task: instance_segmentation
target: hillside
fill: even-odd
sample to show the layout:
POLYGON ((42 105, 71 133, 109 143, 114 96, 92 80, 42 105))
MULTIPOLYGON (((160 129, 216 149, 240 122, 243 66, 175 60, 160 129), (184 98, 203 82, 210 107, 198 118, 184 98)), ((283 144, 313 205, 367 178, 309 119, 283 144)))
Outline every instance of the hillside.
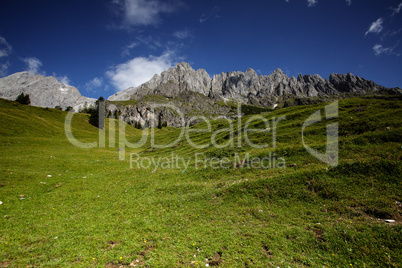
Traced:
MULTIPOLYGON (((193 145, 184 136, 180 139, 181 128, 164 127, 155 130, 155 143, 141 131, 113 119, 107 119, 105 130, 105 146, 86 149, 73 146, 68 140, 65 133, 66 112, 50 109, 21 105, 14 102, 0 99, 0 202, 0 257, 0 267, 49 267, 66 266, 91 267, 212 267, 398 267, 402 261, 400 250, 402 246, 402 190, 400 181, 402 149, 402 102, 399 96, 368 97, 339 100, 339 117, 307 126, 303 131, 305 145, 324 154, 326 141, 326 125, 337 122, 339 127, 339 164, 333 167, 312 156, 303 146, 302 128, 307 119, 318 110, 324 112, 328 103, 288 107, 270 112, 265 111, 248 125, 257 131, 244 133, 246 125, 253 115, 241 117, 241 122, 218 119, 210 122, 211 131, 200 132, 209 128, 206 121, 192 126, 188 138, 193 145), (141 137, 146 137, 146 142, 137 148, 129 148, 128 143, 139 143, 141 137), (175 140, 179 141, 164 149, 156 146, 170 143, 175 140), (259 165, 254 159, 266 159, 265 166, 259 165), (274 140, 272 122, 278 122, 274 140), (268 148, 254 148, 265 143, 268 148), (386 223, 385 219, 393 219, 395 223, 386 223), (249 159, 238 165, 247 155, 249 159), (270 124, 268 129, 262 118, 270 124)), ((74 114, 71 133, 82 143, 99 142, 99 130, 88 124, 88 114, 74 114)))

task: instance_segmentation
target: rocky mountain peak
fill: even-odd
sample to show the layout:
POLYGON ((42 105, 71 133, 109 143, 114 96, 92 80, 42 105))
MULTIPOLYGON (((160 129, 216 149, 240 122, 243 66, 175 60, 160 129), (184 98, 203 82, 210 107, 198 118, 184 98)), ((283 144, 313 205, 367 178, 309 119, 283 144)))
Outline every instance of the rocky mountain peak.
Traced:
MULTIPOLYGON (((344 92, 357 92, 362 93, 374 91, 387 90, 386 88, 352 74, 331 74, 329 79, 323 79, 319 74, 311 75, 304 75, 299 74, 297 78, 288 76, 279 68, 267 76, 257 74, 251 67, 245 72, 239 71, 223 73, 214 75, 212 79, 204 69, 200 69, 196 71, 186 62, 180 62, 174 67, 162 72, 161 75, 156 75, 148 82, 137 88, 129 88, 123 96, 129 96, 133 99, 139 99, 146 95, 153 94, 158 94, 170 98, 175 97, 185 92, 195 92, 200 93, 213 99, 234 99, 247 103, 262 106, 272 106, 283 94, 290 94, 296 97, 308 97, 334 95, 344 92)), ((400 89, 395 91, 401 93, 400 89)))
POLYGON ((86 103, 90 105, 94 103, 96 99, 84 98, 76 88, 58 81, 55 77, 39 75, 28 72, 20 72, 0 79, 0 98, 15 100, 20 93, 29 94, 31 102, 31 105, 35 106, 52 108, 59 106, 64 109, 70 106, 76 109, 76 111, 86 103))
POLYGON ((180 62, 182 63, 177 63, 175 67, 177 69, 184 72, 193 71, 195 70, 190 66, 190 64, 186 62, 180 62))
POLYGON ((273 74, 279 75, 283 75, 282 76, 286 74, 279 68, 275 69, 277 70, 274 70, 273 74))

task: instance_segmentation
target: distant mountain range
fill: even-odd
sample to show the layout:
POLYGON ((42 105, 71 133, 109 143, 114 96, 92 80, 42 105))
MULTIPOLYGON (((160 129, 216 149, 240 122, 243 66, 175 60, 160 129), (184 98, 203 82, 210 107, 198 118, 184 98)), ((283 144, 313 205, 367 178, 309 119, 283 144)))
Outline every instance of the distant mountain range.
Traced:
POLYGON ((337 95, 340 93, 356 93, 385 92, 389 93, 402 94, 401 88, 387 88, 379 85, 373 82, 354 75, 350 73, 346 74, 331 74, 329 80, 321 78, 319 75, 300 75, 297 77, 288 77, 282 70, 278 69, 268 76, 258 75, 252 68, 248 69, 245 73, 240 71, 235 72, 231 72, 214 75, 212 79, 204 69, 200 69, 196 71, 186 62, 182 62, 158 75, 156 75, 149 81, 137 87, 133 87, 117 93, 108 98, 112 101, 119 101, 132 99, 139 100, 147 95, 160 95, 169 98, 174 98, 185 92, 194 92, 202 94, 214 100, 228 100, 226 99, 238 100, 244 103, 264 107, 272 107, 283 95, 292 95, 296 97, 311 97, 337 95))
MULTIPOLYGON (((160 74, 156 74, 151 80, 137 87, 132 87, 117 93, 109 97, 109 109, 120 118, 134 125, 139 124, 144 125, 155 117, 157 122, 161 120, 169 126, 183 126, 179 119, 171 109, 159 109, 158 114, 152 114, 149 108, 151 103, 168 103, 180 108, 186 118, 199 114, 211 116, 218 115, 232 117, 233 108, 225 104, 229 101, 239 101, 243 104, 268 108, 311 103, 311 99, 318 99, 324 101, 341 95, 370 93, 377 94, 402 94, 402 90, 398 88, 387 88, 352 74, 331 74, 329 79, 324 79, 318 75, 298 75, 298 77, 288 77, 282 70, 278 69, 268 76, 259 75, 252 69, 248 69, 245 73, 240 71, 217 74, 212 77, 203 69, 195 70, 186 62, 182 62, 160 74)), ((52 108, 60 106, 63 110, 70 106, 77 112, 85 106, 92 106, 96 100, 82 96, 76 88, 65 84, 51 76, 47 77, 26 72, 20 72, 0 79, 0 98, 15 100, 20 93, 30 94, 31 105, 52 108)))

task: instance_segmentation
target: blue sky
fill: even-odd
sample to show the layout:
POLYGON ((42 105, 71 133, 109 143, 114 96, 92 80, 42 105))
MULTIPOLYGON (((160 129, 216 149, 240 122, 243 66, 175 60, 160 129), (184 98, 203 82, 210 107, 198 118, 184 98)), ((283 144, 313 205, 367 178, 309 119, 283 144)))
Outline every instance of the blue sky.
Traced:
POLYGON ((279 67, 289 76, 301 74, 318 74, 325 78, 331 73, 346 73, 350 72, 388 87, 402 87, 402 0, 384 0, 378 1, 356 0, 253 0, 246 1, 134 0, 61 0, 55 1, 1 0, 0 5, 0 77, 25 70, 53 76, 78 88, 83 95, 96 98, 100 96, 107 97, 130 86, 136 86, 150 79, 154 75, 182 61, 187 61, 196 69, 203 68, 212 76, 221 72, 242 71, 252 68, 266 76, 279 67))

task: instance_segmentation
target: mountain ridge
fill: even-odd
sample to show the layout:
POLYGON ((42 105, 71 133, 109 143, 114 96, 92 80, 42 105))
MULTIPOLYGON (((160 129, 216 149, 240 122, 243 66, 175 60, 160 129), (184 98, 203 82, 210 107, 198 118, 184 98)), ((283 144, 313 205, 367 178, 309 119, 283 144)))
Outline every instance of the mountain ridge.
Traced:
POLYGON ((234 99, 243 102, 243 103, 265 107, 272 107, 280 97, 286 94, 290 94, 299 97, 312 97, 334 95, 341 93, 357 93, 384 92, 402 94, 401 88, 389 88, 379 85, 372 81, 356 76, 351 73, 345 74, 340 74, 332 73, 328 79, 324 79, 319 74, 309 75, 301 75, 289 77, 279 68, 267 76, 258 73, 250 67, 246 72, 238 71, 216 74, 211 78, 207 72, 203 69, 194 70, 187 62, 180 62, 174 67, 154 76, 148 81, 137 87, 131 87, 125 90, 112 95, 107 99, 113 101, 138 100, 147 95, 161 95, 168 98, 172 98, 177 96, 184 91, 197 92, 216 100, 234 99))

